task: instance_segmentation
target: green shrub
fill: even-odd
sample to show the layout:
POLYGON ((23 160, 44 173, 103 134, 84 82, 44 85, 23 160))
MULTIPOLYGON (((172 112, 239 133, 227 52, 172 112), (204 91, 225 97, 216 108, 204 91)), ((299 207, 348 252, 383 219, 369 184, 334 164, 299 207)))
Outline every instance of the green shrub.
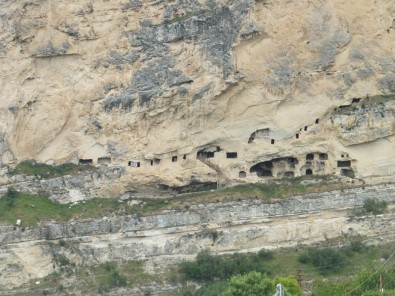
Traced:
POLYGON ((8 187, 5 196, 6 204, 8 207, 12 207, 14 204, 18 194, 18 190, 17 192, 13 187, 8 187))
POLYGON ((310 259, 309 255, 307 253, 303 253, 298 256, 298 261, 301 263, 305 264, 309 263, 310 259))
POLYGON ((262 274, 258 272, 251 272, 244 275, 240 275, 234 276, 229 280, 228 289, 220 295, 227 296, 250 296, 265 295, 270 296, 274 294, 275 290, 275 285, 273 280, 262 274))
POLYGON ((386 210, 388 205, 386 201, 381 201, 377 199, 373 198, 367 198, 369 199, 365 199, 363 205, 363 213, 376 215, 384 213, 386 210))
POLYGON ((206 282, 218 279, 227 279, 234 275, 247 273, 252 271, 267 272, 266 268, 264 266, 264 259, 258 254, 243 254, 235 253, 229 256, 212 256, 208 250, 204 250, 197 254, 196 261, 190 262, 183 262, 180 266, 180 272, 186 279, 206 282))
POLYGON ((314 266, 319 269, 320 273, 325 274, 342 268, 345 264, 344 255, 338 250, 331 248, 325 248, 323 249, 310 249, 308 253, 309 259, 314 266))
POLYGON ((59 255, 55 257, 55 261, 59 263, 60 265, 61 266, 65 266, 70 264, 70 260, 64 255, 62 254, 60 255, 59 255))
POLYGON ((196 291, 194 295, 197 296, 216 296, 220 295, 227 289, 228 285, 226 281, 216 281, 218 282, 214 282, 206 286, 201 287, 200 289, 196 291))
POLYGON ((275 256, 273 256, 273 252, 269 250, 265 249, 261 249, 258 253, 258 255, 260 258, 267 259, 271 259, 275 256))
POLYGON ((297 282, 297 281, 293 276, 290 276, 286 277, 278 277, 274 279, 274 281, 276 285, 280 283, 283 285, 286 291, 286 295, 299 296, 303 295, 302 294, 302 289, 297 282))

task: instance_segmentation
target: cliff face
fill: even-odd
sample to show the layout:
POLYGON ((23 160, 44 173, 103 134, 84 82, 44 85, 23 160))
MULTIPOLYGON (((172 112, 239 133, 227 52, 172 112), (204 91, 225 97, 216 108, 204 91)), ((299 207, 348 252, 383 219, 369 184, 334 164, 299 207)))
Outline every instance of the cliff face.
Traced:
MULTIPOLYGON (((43 277, 57 270, 56 257, 64 255, 76 266, 93 266, 108 261, 147 260, 147 269, 158 271, 169 265, 191 259, 201 250, 209 248, 216 253, 225 253, 239 251, 257 251, 263 248, 271 249, 312 245, 326 242, 330 240, 361 238, 370 243, 380 243, 393 242, 395 237, 395 216, 393 205, 395 201, 395 185, 389 184, 322 193, 314 193, 282 199, 273 199, 268 202, 253 198, 241 201, 225 202, 215 202, 207 204, 189 204, 188 209, 167 211, 156 215, 141 217, 134 215, 115 216, 69 222, 63 224, 47 222, 38 226, 30 227, 0 226, 0 290, 6 292, 31 280, 43 277), (364 200, 374 197, 392 204, 386 214, 374 216, 362 216, 351 219, 350 214, 354 209, 362 206, 364 200), (63 239, 63 245, 58 241, 63 239)), ((66 289, 80 282, 77 276, 73 276, 66 281, 66 289)), ((129 291, 119 295, 131 295, 129 291)), ((134 295, 141 295, 135 291, 134 295)))
POLYGON ((277 177, 310 174, 333 173, 361 176, 391 175, 394 162, 393 103, 384 101, 384 111, 361 109, 366 96, 386 95, 395 93, 394 7, 391 0, 332 1, 288 1, 218 0, 196 1, 183 0, 167 1, 61 1, 0 1, 0 160, 5 165, 28 159, 55 163, 84 161, 139 167, 127 169, 126 182, 163 182, 169 185, 182 185, 194 180, 213 180, 217 172, 195 159, 198 152, 204 157, 215 156, 213 162, 231 179, 255 181, 266 175, 277 177), (351 103, 353 99, 363 98, 355 107, 361 111, 331 118, 334 108, 351 103), (327 154, 321 162, 305 162, 308 153, 327 154), (353 162, 342 171, 336 167, 341 159, 353 162), (386 152, 371 155, 372 149, 386 152), (290 158, 296 159, 297 163, 287 164, 290 158))

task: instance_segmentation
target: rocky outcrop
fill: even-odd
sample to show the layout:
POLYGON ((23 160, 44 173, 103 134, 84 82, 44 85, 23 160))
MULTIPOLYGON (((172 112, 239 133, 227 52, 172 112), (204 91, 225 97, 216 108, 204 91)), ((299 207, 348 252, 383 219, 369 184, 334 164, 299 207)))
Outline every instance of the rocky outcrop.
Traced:
POLYGON ((93 265, 108 261, 114 261, 146 259, 158 267, 193 258, 196 253, 205 248, 210 248, 213 252, 220 253, 239 251, 256 251, 262 248, 272 249, 316 244, 346 236, 353 237, 362 237, 367 241, 373 243, 395 241, 394 213, 391 211, 385 215, 357 217, 349 216, 355 208, 361 207, 365 198, 376 198, 395 204, 395 185, 383 185, 296 196, 285 199, 273 199, 268 202, 253 198, 241 201, 227 202, 217 202, 206 204, 191 204, 183 211, 169 211, 151 216, 117 216, 71 222, 64 224, 49 222, 33 227, 0 226, 1 263, 2 269, 1 273, 3 286, 20 284, 30 278, 39 278, 53 271, 51 262, 55 253, 64 255, 73 262, 93 265), (34 260, 40 263, 40 272, 29 269, 34 260), (61 239, 65 241, 69 247, 59 247, 55 242, 61 239), (15 267, 19 270, 18 274, 14 273, 15 267))
POLYGON ((0 196, 7 192, 7 188, 12 187, 18 191, 34 194, 47 194, 51 200, 58 203, 70 203, 104 196, 111 197, 118 196, 124 192, 124 187, 119 185, 125 170, 121 167, 102 167, 100 169, 82 174, 59 177, 47 179, 41 179, 35 176, 18 175, 10 176, 7 171, 2 174, 0 180, 0 196))

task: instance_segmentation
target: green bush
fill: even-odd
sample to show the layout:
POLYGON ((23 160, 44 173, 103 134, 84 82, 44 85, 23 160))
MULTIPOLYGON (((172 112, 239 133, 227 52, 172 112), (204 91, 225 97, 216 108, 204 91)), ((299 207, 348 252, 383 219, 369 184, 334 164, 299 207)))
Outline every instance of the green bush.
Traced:
POLYGON ((62 254, 60 255, 59 255, 55 257, 55 261, 59 263, 60 265, 61 266, 65 266, 70 264, 70 260, 64 255, 62 254))
POLYGON ((126 276, 121 273, 117 270, 117 264, 114 262, 107 262, 102 264, 98 267, 103 270, 104 270, 104 274, 101 278, 101 283, 98 289, 99 294, 100 293, 108 293, 111 289, 119 287, 122 287, 127 285, 127 280, 126 276))
MULTIPOLYGON (((252 271, 256 271, 265 273, 267 270, 264 266, 264 262, 265 258, 262 258, 262 254, 243 254, 235 253, 229 256, 213 256, 208 250, 204 250, 197 254, 196 261, 190 262, 183 262, 180 266, 180 272, 186 279, 206 282, 218 279, 227 279, 234 275, 246 273, 252 271)), ((269 256, 266 253, 265 256, 269 256)))
POLYGON ((338 250, 331 248, 324 248, 322 249, 309 249, 306 255, 300 255, 298 259, 301 263, 301 260, 306 263, 310 262, 318 269, 321 274, 325 274, 340 269, 344 266, 345 262, 345 258, 343 254, 338 250))
POLYGON ((302 289, 297 282, 297 281, 293 276, 290 276, 286 277, 278 277, 274 279, 274 281, 276 285, 280 283, 283 285, 286 291, 286 295, 299 296, 303 295, 302 294, 302 289))
POLYGON ((13 187, 8 187, 5 196, 6 204, 8 207, 12 207, 14 204, 18 194, 18 190, 17 192, 13 187))
POLYGON ((272 259, 273 257, 273 252, 269 250, 265 249, 261 249, 258 253, 258 255, 260 258, 267 259, 272 259))
POLYGON ((244 275, 240 275, 234 276, 229 280, 228 289, 220 296, 255 296, 259 295, 266 296, 272 296, 275 291, 275 285, 273 280, 262 274, 258 272, 251 272, 244 275))
POLYGON ((367 198, 369 199, 365 199, 363 205, 363 213, 376 215, 384 213, 386 210, 388 205, 386 201, 381 201, 377 199, 373 198, 367 198))
POLYGON ((309 263, 310 259, 309 255, 307 253, 303 253, 298 256, 298 261, 301 263, 305 264, 309 263))

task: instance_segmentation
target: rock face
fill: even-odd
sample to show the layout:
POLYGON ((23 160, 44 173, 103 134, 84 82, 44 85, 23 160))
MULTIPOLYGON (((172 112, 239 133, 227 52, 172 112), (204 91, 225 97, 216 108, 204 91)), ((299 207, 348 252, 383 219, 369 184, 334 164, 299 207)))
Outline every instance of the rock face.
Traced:
POLYGON ((105 162, 126 167, 125 188, 132 183, 164 183, 171 186, 181 186, 195 180, 213 181, 220 172, 195 158, 199 153, 211 160, 227 178, 238 182, 262 180, 266 177, 289 177, 301 175, 334 173, 357 177, 386 176, 394 174, 394 106, 390 99, 372 107, 364 102, 365 98, 395 94, 394 6, 391 0, 332 1, 255 1, 251 0, 163 1, 114 0, 108 1, 56 1, 36 0, 12 1, 0 1, 0 164, 14 164, 24 159, 58 163, 91 160, 96 164, 105 162), (353 103, 358 111, 339 114, 333 109, 353 103), (351 161, 342 168, 338 168, 338 161, 351 161), (307 161, 306 156, 312 152, 315 158, 307 161))
POLYGON ((31 279, 43 277, 54 271, 52 264, 54 257, 62 254, 75 264, 94 265, 108 261, 139 260, 144 259, 157 268, 192 258, 202 249, 209 248, 216 253, 222 253, 238 251, 257 251, 262 248, 271 249, 317 244, 328 240, 349 237, 362 238, 368 242, 393 242, 395 238, 395 214, 392 207, 395 202, 395 184, 310 194, 265 202, 254 198, 242 201, 190 205, 187 210, 170 211, 146 217, 132 216, 117 216, 58 224, 49 222, 35 227, 0 226, 0 290, 6 290, 24 283, 31 279), (389 212, 383 215, 350 218, 350 212, 354 209, 362 206, 364 199, 373 197, 387 201, 391 206, 389 212), (57 241, 61 239, 66 242, 61 246, 57 241))

